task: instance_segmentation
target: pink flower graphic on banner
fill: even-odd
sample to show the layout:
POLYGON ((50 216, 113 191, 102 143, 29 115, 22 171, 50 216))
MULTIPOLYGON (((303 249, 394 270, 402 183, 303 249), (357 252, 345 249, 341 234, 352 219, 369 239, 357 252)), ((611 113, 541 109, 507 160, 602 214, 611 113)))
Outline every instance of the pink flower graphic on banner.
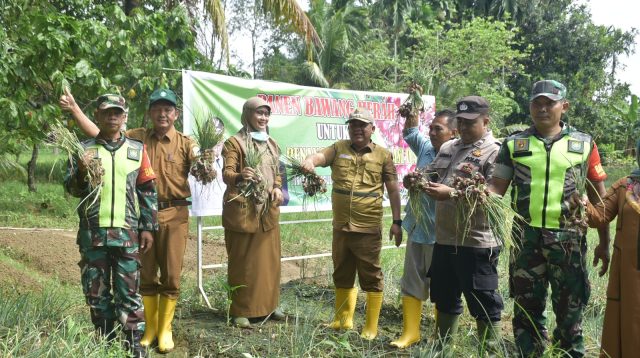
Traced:
MULTIPOLYGON (((402 135, 402 131, 404 127, 405 119, 396 112, 404 99, 399 96, 390 96, 381 99, 385 103, 390 103, 394 104, 395 110, 395 118, 391 120, 376 120, 375 124, 380 136, 384 141, 385 145, 393 154, 400 183, 402 182, 402 178, 408 173, 415 170, 415 157, 404 140, 402 135)), ((425 101, 425 111, 420 114, 419 123, 419 128, 421 132, 426 134, 435 112, 435 102, 431 98, 425 101)))

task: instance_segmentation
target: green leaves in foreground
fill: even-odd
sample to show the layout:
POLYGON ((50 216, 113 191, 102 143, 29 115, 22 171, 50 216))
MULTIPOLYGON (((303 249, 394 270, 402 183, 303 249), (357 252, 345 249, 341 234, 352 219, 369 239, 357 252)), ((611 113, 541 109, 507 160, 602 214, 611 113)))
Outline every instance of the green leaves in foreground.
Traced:
POLYGON ((77 309, 77 299, 71 299, 69 291, 55 286, 48 286, 40 292, 21 294, 5 288, 0 288, 0 350, 0 356, 7 357, 119 357, 127 355, 118 344, 111 345, 101 339, 96 338, 88 314, 88 308, 77 309))

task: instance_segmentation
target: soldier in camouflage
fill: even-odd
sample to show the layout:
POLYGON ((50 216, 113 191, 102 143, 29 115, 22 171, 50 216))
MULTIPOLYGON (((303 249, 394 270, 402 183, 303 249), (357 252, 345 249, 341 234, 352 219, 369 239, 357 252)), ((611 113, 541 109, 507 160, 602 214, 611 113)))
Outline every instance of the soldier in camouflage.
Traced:
POLYGON ((115 338, 114 325, 116 319, 120 323, 126 336, 127 345, 135 357, 146 357, 146 349, 139 344, 145 326, 143 308, 139 291, 140 269, 139 250, 148 251, 153 242, 152 232, 157 230, 157 198, 154 180, 155 176, 144 147, 142 143, 126 137, 120 130, 126 118, 125 99, 117 95, 103 95, 97 101, 98 107, 95 113, 95 120, 100 131, 98 137, 82 142, 86 154, 81 158, 77 158, 69 165, 65 179, 65 188, 69 193, 83 199, 78 207, 79 227, 77 238, 80 254, 81 281, 86 301, 90 307, 91 319, 98 333, 110 339, 115 338), (101 182, 95 189, 90 184, 87 165, 96 158, 103 170, 101 182))
MULTIPOLYGON (((590 294, 586 263, 586 230, 573 222, 576 217, 573 197, 585 189, 591 201, 595 202, 605 194, 604 180, 606 176, 600 163, 600 157, 595 143, 588 134, 577 131, 560 120, 569 107, 565 86, 554 80, 537 81, 533 86, 530 101, 530 111, 534 125, 528 129, 508 137, 503 144, 496 160, 496 166, 490 185, 491 190, 502 196, 513 182, 512 200, 514 210, 525 219, 514 231, 515 248, 512 252, 509 281, 511 294, 514 299, 513 331, 519 355, 527 357, 541 357, 549 339, 544 312, 547 298, 547 286, 551 286, 551 300, 557 323, 553 335, 553 343, 572 357, 583 357, 585 352, 582 330, 582 315, 590 294)), ((600 243, 595 250, 594 266, 601 259, 603 264, 602 276, 606 270, 609 259, 608 243, 608 228, 599 229, 600 243)))

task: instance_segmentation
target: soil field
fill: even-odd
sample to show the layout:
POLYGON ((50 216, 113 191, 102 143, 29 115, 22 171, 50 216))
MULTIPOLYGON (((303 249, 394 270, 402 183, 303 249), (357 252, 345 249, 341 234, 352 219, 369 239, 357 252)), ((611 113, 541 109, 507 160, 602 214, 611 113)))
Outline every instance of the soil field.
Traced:
MULTIPOLYGON (((76 232, 71 230, 25 229, 8 229, 0 228, 0 248, 13 258, 23 262, 30 267, 35 269, 44 275, 57 277, 60 281, 70 284, 79 284, 80 274, 78 264, 80 257, 76 243, 76 232)), ((223 239, 210 239, 203 242, 203 258, 204 264, 214 264, 226 262, 226 251, 223 239)), ((197 239, 189 236, 184 263, 184 275, 195 277, 197 266, 197 239)), ((291 280, 300 278, 301 268, 296 261, 287 261, 282 264, 282 282, 285 283, 291 280)), ((10 272, 8 266, 0 264, 0 285, 15 279, 15 275, 10 272)))

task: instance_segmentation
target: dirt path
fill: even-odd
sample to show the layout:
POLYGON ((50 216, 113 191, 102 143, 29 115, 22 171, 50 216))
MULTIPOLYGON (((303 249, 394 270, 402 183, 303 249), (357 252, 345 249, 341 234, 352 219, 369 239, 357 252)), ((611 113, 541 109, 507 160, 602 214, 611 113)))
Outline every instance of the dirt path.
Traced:
MULTIPOLYGON (((80 259, 76 242, 76 232, 63 230, 32 229, 28 230, 22 229, 0 229, 0 249, 7 255, 44 275, 56 277, 63 282, 73 284, 79 283, 79 269, 77 265, 80 259)), ((222 239, 209 239, 204 242, 203 257, 204 264, 226 263, 226 249, 222 239)), ((195 276, 197 267, 197 239, 189 236, 184 265, 184 274, 195 276)), ((300 278, 301 270, 298 263, 289 261, 282 264, 282 283, 300 278)), ((15 269, 0 263, 0 283, 10 282, 15 283, 16 279, 15 269)))

